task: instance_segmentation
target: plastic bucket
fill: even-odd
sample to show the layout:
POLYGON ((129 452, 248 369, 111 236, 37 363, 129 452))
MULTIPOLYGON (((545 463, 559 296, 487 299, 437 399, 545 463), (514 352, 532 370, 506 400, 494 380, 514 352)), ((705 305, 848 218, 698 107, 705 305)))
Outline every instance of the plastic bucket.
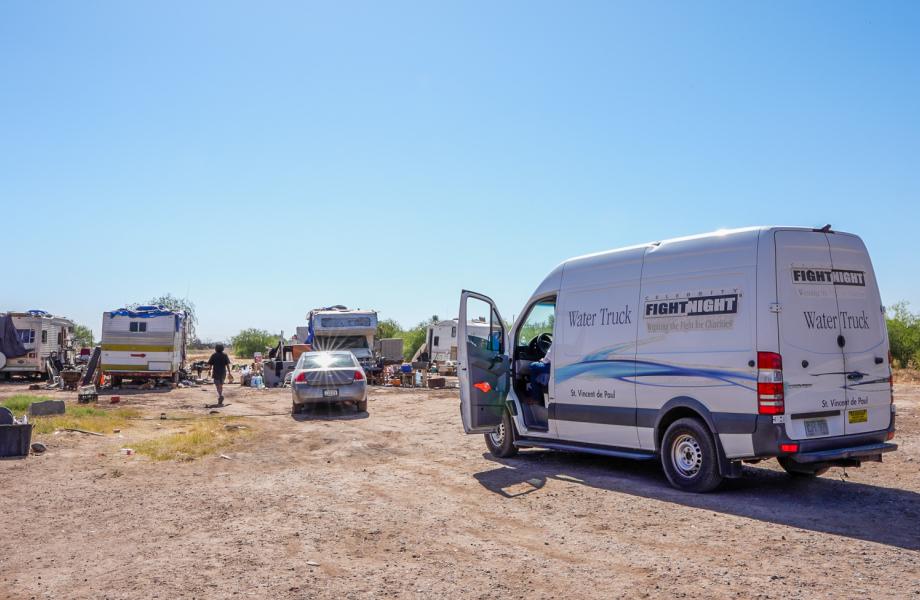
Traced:
POLYGON ((30 448, 33 425, 32 423, 21 425, 0 425, 0 458, 13 457, 21 457, 28 456, 30 448))

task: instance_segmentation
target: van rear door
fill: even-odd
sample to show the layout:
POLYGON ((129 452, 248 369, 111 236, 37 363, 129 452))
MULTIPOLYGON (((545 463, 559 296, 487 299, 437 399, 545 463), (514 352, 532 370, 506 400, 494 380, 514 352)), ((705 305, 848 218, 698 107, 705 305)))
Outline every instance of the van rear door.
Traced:
POLYGON ((785 387, 785 424, 787 435, 795 440, 845 435, 846 400, 844 355, 837 341, 841 334, 836 293, 832 280, 833 264, 828 237, 824 232, 777 230, 775 234, 779 337, 785 387))
POLYGON ((846 377, 845 381, 847 406, 844 426, 846 434, 856 434, 887 429, 890 423, 891 388, 889 379, 890 367, 887 363, 888 345, 886 327, 878 288, 868 253, 861 239, 848 234, 827 234, 834 269, 833 274, 838 306, 846 377))
POLYGON ((461 419, 466 433, 487 433, 495 430, 502 420, 510 382, 510 360, 505 350, 506 338, 506 328, 493 301, 487 296, 464 290, 461 295, 458 325, 458 375, 460 386, 461 408, 461 419), (468 326, 471 319, 476 319, 479 323, 480 319, 490 327, 485 330, 481 325, 475 328, 468 326))

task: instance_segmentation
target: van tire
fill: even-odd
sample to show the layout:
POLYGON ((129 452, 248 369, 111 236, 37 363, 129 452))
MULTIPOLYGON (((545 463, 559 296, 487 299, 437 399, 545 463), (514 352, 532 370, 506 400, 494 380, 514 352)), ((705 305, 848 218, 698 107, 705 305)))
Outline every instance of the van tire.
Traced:
POLYGON ((810 478, 817 477, 827 472, 830 467, 826 466, 817 466, 819 467, 805 465, 796 462, 790 458, 786 457, 778 457, 777 459, 780 465, 790 476, 800 478, 810 478))
POLYGON ((723 479, 719 471, 719 451, 709 430, 702 421, 694 418, 681 418, 670 425, 664 435, 661 446, 660 457, 665 474, 672 486, 683 491, 702 493, 711 491, 718 487, 723 479))
POLYGON ((517 436, 513 421, 509 412, 504 410, 501 423, 495 432, 488 433, 484 434, 485 441, 489 451, 495 458, 510 458, 518 454, 518 447, 513 444, 517 436))

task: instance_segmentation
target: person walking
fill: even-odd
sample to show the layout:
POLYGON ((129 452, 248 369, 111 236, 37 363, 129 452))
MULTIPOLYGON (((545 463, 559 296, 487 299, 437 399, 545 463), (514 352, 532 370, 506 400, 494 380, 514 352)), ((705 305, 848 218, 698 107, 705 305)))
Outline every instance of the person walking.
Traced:
POLYGON ((208 360, 209 370, 218 394, 218 405, 222 405, 224 400, 223 393, 223 383, 228 373, 231 362, 228 355, 224 353, 224 348, 223 344, 215 344, 215 351, 208 360))

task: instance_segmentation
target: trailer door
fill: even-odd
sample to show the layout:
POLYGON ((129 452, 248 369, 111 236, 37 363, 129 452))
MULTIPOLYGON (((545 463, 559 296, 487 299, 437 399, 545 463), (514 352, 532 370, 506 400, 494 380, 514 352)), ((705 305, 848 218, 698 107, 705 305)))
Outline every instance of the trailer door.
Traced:
POLYGON ((465 433, 487 433, 492 431, 501 423, 510 381, 510 360, 506 352, 506 329, 494 302, 486 296, 464 290, 461 295, 458 329, 458 375, 460 384, 461 416, 465 433), (486 330, 482 327, 472 328, 467 325, 472 320, 481 320, 490 327, 486 330))

